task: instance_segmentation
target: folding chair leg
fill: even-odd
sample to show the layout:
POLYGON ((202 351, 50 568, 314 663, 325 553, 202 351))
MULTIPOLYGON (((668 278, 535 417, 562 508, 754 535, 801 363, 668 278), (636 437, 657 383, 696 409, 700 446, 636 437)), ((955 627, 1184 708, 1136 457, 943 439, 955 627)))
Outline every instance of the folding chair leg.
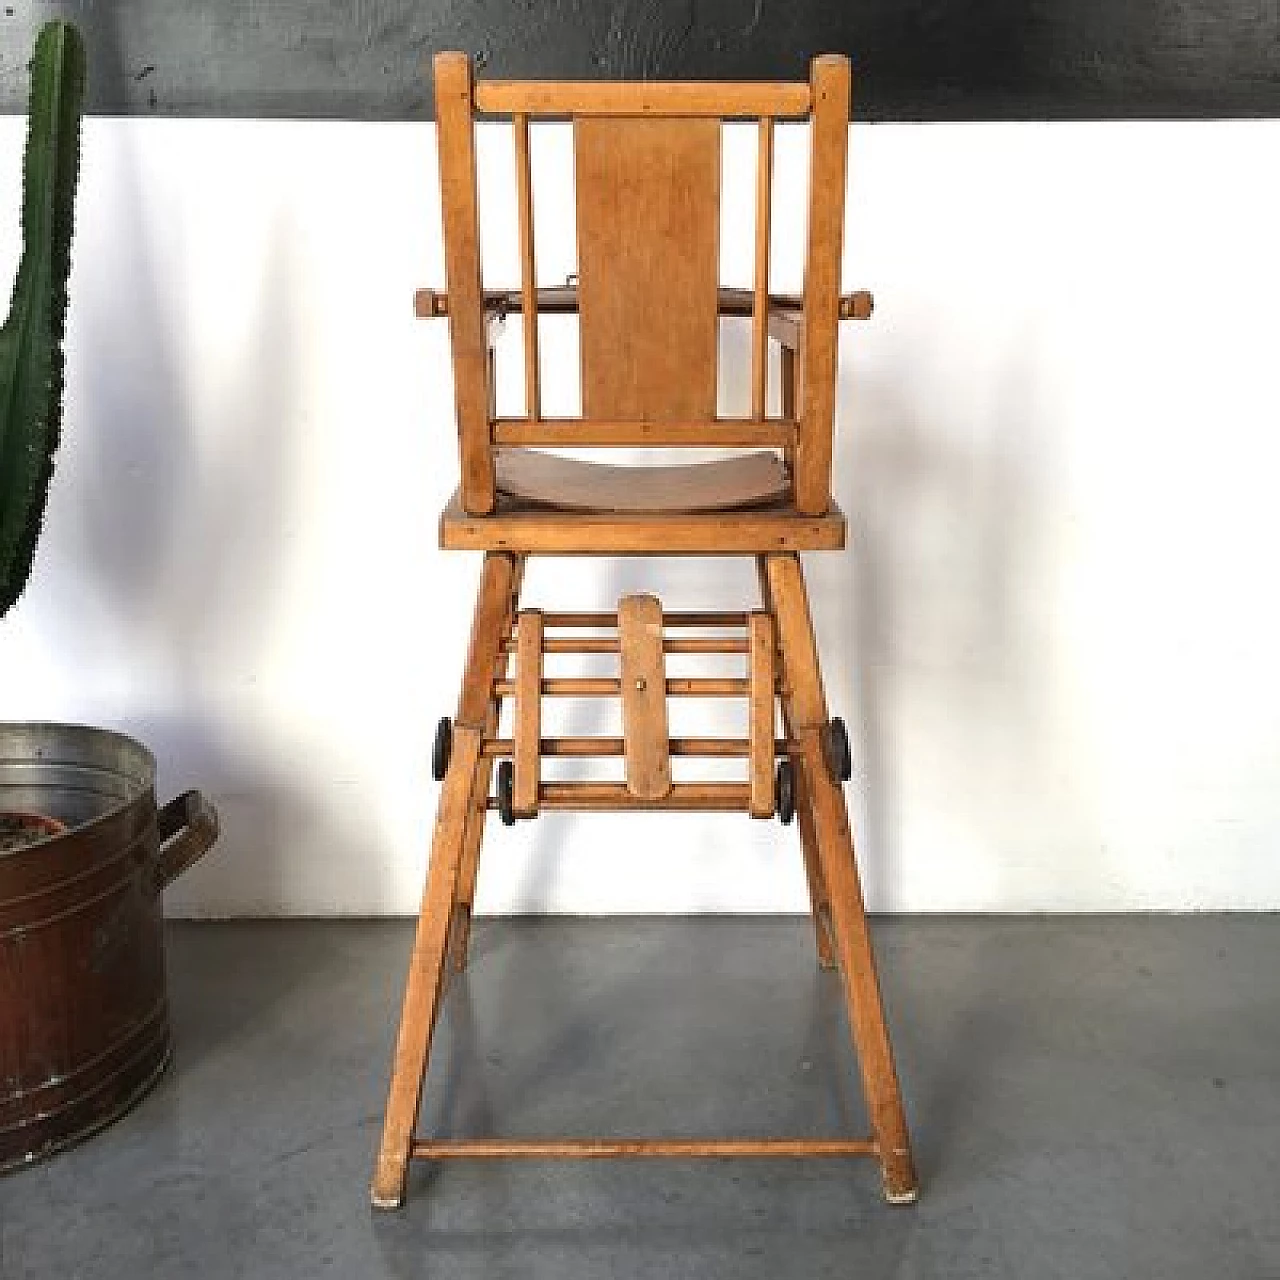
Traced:
MULTIPOLYGON (((803 790, 799 789, 796 816, 809 890, 812 916, 815 930, 817 955, 819 967, 824 970, 832 970, 837 966, 832 938, 831 902, 819 854, 818 839, 811 807, 804 802, 803 790)), ((787 726, 786 731, 790 738, 791 730, 787 726)))
POLYGON ((478 874, 479 860, 487 817, 487 798, 492 779, 493 761, 483 757, 478 764, 478 771, 464 827, 461 857, 451 911, 450 964, 454 972, 464 972, 468 960, 474 898, 478 874))
POLYGON ((510 623, 518 567, 512 556, 490 553, 485 560, 453 738, 451 758, 441 794, 393 1062, 391 1084, 371 1191, 371 1203, 378 1208, 396 1208, 403 1202, 405 1183, 434 1028, 443 991, 449 936, 459 900, 460 874, 470 822, 479 796, 487 795, 487 763, 482 756, 484 727, 491 708, 492 685, 495 669, 510 623))
MULTIPOLYGON (((455 972, 465 971, 469 952, 474 898, 478 876, 479 862, 487 816, 487 800, 494 768, 493 760, 486 757, 481 760, 480 771, 464 833, 462 858, 452 910, 453 917, 450 948, 450 964, 455 972)), ((514 558, 509 597, 509 613, 502 630, 504 640, 512 635, 512 624, 517 614, 527 558, 522 555, 514 558)), ((486 736, 497 735, 501 706, 500 699, 490 698, 484 727, 486 736)))
POLYGON ((853 848, 852 834, 843 792, 826 767, 822 749, 822 730, 828 719, 817 650, 799 559, 793 555, 768 555, 764 568, 777 622, 783 670, 784 697, 791 726, 799 811, 808 811, 822 873, 829 890, 835 949, 845 988, 847 1007, 887 1198, 891 1203, 909 1203, 917 1199, 918 1189, 898 1079, 884 1013, 853 848))
POLYGON ((433 836, 428 873, 408 976, 381 1141, 371 1192, 371 1201, 376 1208, 397 1208, 403 1201, 404 1187, 433 1031, 442 991, 452 907, 463 849, 464 830, 479 771, 481 731, 469 726, 455 727, 453 753, 443 790, 433 836))
MULTIPOLYGON (((817 840, 811 810, 808 806, 797 804, 797 821, 815 936, 818 963, 822 970, 831 970, 836 966, 831 934, 830 899, 818 855, 817 840)), ((774 607, 766 569, 766 557, 757 557, 757 566, 762 602, 766 611, 773 615, 774 607)), ((784 684, 781 706, 784 732, 789 740, 792 736, 792 721, 789 696, 784 684)))

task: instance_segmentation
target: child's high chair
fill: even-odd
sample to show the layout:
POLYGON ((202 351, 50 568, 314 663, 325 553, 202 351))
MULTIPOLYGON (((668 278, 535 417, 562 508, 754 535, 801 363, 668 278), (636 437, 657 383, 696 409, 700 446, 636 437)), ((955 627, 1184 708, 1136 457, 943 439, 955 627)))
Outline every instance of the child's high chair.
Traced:
POLYGON ((870 295, 839 293, 851 72, 844 56, 817 57, 808 83, 479 82, 462 53, 441 53, 434 62, 448 293, 419 292, 417 314, 449 317, 462 480, 441 518, 442 546, 486 553, 456 717, 440 724, 433 766, 442 786, 371 1195, 377 1208, 401 1205, 410 1157, 868 1155, 879 1161, 889 1201, 914 1201, 917 1183, 861 894, 842 783, 852 770, 843 722, 828 715, 799 552, 841 550, 846 524, 830 493, 838 323, 870 315, 870 295), (821 965, 840 969, 872 1128, 868 1137, 711 1139, 617 1137, 432 1139, 415 1132, 423 1081, 448 972, 464 968, 481 841, 492 808, 509 824, 547 810, 718 810, 798 822, 821 965), (751 556, 758 567, 762 601, 744 612, 666 613, 652 595, 625 596, 614 613, 545 612, 517 606, 524 563, 536 554, 751 556), (529 137, 532 120, 573 120, 578 258, 577 286, 536 287, 529 137), (482 290, 474 136, 476 114, 511 118, 515 145, 521 285, 510 291, 482 290), (803 296, 773 296, 768 288, 774 121, 807 120, 811 132, 807 248, 803 296), (753 290, 719 288, 721 122, 744 118, 758 121, 753 290), (544 417, 540 403, 538 314, 575 312, 580 318, 582 418, 544 417), (751 318, 750 417, 717 417, 718 330, 721 315, 751 318), (542 737, 541 699, 566 695, 621 698, 623 737, 542 737), (745 698, 750 726, 744 739, 669 737, 666 700, 679 697, 745 698), (523 315, 525 414, 499 418, 494 401, 494 339, 507 312, 523 315), (725 460, 658 467, 611 466, 563 458, 539 449, 583 447, 711 447, 733 451, 725 460), (623 757, 626 782, 541 780, 543 756, 623 757), (664 668, 668 653, 741 654, 745 673, 733 678, 671 678, 664 668), (545 678, 544 653, 618 653, 616 678, 545 678), (735 757, 745 761, 746 781, 672 782, 671 757, 735 757), (766 413, 769 339, 780 344, 781 415, 766 413), (504 699, 512 701, 512 738, 497 736, 504 699), (775 698, 780 702, 782 735, 775 738, 775 698))

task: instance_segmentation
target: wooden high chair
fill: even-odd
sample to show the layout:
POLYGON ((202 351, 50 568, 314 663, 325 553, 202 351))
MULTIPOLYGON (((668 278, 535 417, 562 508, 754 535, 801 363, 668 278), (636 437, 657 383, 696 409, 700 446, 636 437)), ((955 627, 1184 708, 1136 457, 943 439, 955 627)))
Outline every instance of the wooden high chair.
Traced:
POLYGON ((406 990, 371 1201, 382 1209, 401 1205, 410 1157, 870 1155, 879 1161, 888 1200, 909 1203, 918 1193, 900 1092, 882 1007, 841 782, 851 774, 843 722, 828 715, 799 553, 842 549, 846 524, 830 493, 838 321, 871 314, 869 294, 839 294, 851 72, 844 56, 817 57, 808 83, 479 82, 462 53, 441 53, 434 64, 448 292, 419 291, 416 313, 450 320, 462 483, 441 517, 442 547, 485 552, 480 588, 456 718, 441 722, 433 765, 443 785, 406 990), (840 969, 872 1130, 870 1137, 739 1139, 626 1138, 436 1139, 415 1134, 423 1082, 448 970, 464 968, 482 834, 491 808, 508 824, 546 810, 718 810, 798 821, 821 965, 840 969), (517 606, 524 565, 535 554, 752 556, 758 567, 763 602, 751 612, 667 613, 652 596, 625 596, 610 613, 546 613, 517 606), (578 283, 550 289, 536 286, 529 138, 533 119, 571 118, 575 149, 578 283), (474 127, 476 115, 510 117, 514 133, 521 268, 520 289, 489 291, 481 286, 474 127), (769 241, 775 120, 809 121, 811 147, 806 265, 802 298, 769 293, 769 241), (722 120, 758 120, 753 290, 718 287, 722 120), (580 317, 583 417, 549 418, 540 409, 538 314, 575 313, 580 317), (721 316, 750 317, 751 414, 731 419, 717 416, 717 330, 721 316), (624 737, 543 738, 540 700, 565 695, 620 697, 624 737), (746 739, 668 737, 667 698, 740 696, 749 704, 746 739), (721 461, 648 468, 600 465, 537 450, 579 447, 698 447, 740 451, 721 461), (525 413, 519 417, 496 416, 493 343, 508 311, 523 315, 525 413), (623 757, 626 782, 540 780, 543 756, 623 757), (746 674, 732 678, 671 678, 664 669, 667 653, 742 654, 746 674), (618 653, 616 678, 545 678, 544 653, 618 653), (671 757, 741 757, 746 781, 672 782, 671 757), (781 415, 766 412, 768 341, 780 344, 781 415), (502 700, 513 702, 513 737, 498 737, 502 700), (784 733, 775 739, 775 696, 784 733))

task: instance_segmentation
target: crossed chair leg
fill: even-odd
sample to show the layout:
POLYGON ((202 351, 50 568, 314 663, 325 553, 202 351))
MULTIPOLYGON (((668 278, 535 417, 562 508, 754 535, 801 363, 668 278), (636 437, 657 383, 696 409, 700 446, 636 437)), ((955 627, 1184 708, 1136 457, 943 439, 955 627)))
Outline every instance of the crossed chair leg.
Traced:
MULTIPOLYGON (((758 560, 764 606, 774 616, 781 669, 783 724, 795 774, 796 808, 821 966, 840 970, 872 1131, 870 1141, 813 1139, 744 1141, 588 1140, 526 1144, 472 1144, 469 1154, 605 1155, 610 1154, 871 1154, 881 1165, 885 1195, 892 1204, 915 1201, 917 1185, 896 1069, 884 1016, 843 792, 823 760, 822 734, 828 718, 814 636, 799 558, 792 554, 768 554, 758 560)), ((449 973, 465 968, 473 898, 493 767, 483 745, 497 730, 498 708, 493 689, 514 624, 525 557, 491 552, 485 559, 450 755, 433 834, 427 875, 409 969, 381 1141, 371 1188, 372 1205, 386 1209, 402 1205, 410 1158, 433 1153, 433 1144, 416 1139, 416 1126, 432 1038, 449 973)))

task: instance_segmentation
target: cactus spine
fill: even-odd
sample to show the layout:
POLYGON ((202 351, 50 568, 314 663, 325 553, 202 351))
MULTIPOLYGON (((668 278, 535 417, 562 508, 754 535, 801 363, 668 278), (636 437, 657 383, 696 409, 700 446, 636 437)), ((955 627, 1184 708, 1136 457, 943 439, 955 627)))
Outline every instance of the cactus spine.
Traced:
POLYGON ((46 23, 38 35, 31 67, 31 96, 23 175, 22 227, 23 245, 8 318, 0 332, 0 616, 14 604, 26 584, 41 527, 61 424, 63 389, 63 342, 75 194, 79 163, 79 131, 86 72, 84 45, 78 29, 67 22, 46 23))

